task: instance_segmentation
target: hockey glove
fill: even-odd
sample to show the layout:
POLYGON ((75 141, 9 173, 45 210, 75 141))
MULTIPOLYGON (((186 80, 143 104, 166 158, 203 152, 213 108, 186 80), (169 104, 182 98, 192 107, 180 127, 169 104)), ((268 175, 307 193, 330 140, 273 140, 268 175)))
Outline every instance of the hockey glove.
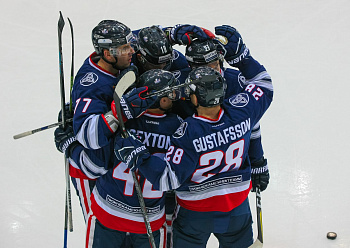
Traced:
POLYGON ((114 152, 118 160, 119 160, 125 163, 128 167, 130 170, 134 171, 138 168, 139 168, 143 161, 149 158, 150 154, 148 150, 143 143, 132 134, 127 138, 123 138, 119 135, 116 137, 114 147, 114 152))
MULTIPOLYGON (((64 111, 65 115, 65 120, 67 120, 73 118, 73 113, 70 112, 70 103, 67 103, 66 102, 64 111)), ((62 110, 60 110, 58 114, 58 122, 61 122, 62 120, 62 110)), ((59 126, 62 127, 62 125, 59 126)))
MULTIPOLYGON (((140 116, 145 113, 145 111, 153 105, 157 99, 157 95, 150 98, 145 98, 140 95, 142 94, 146 94, 148 90, 148 87, 141 87, 139 88, 134 88, 125 94, 124 94, 120 100, 121 107, 124 121, 131 119, 137 118, 140 116)), ((117 114, 116 106, 115 105, 115 101, 113 101, 111 105, 111 109, 114 116, 118 119, 117 114)))
POLYGON ((67 158, 70 156, 72 150, 78 143, 73 132, 73 129, 71 125, 68 125, 65 130, 61 127, 56 128, 55 132, 54 133, 54 138, 57 150, 65 154, 67 158))
POLYGON ((242 60, 250 55, 249 50, 243 42, 243 40, 241 36, 238 31, 234 28, 228 25, 221 25, 223 26, 219 26, 215 27, 215 34, 220 36, 216 39, 220 41, 223 45, 222 49, 218 51, 223 54, 225 59, 229 65, 234 66, 235 66, 241 62, 242 60), (221 35, 222 37, 221 39, 220 37, 221 35))
POLYGON ((266 160, 263 156, 261 159, 251 164, 251 168, 252 168, 251 172, 252 190, 250 191, 254 192, 256 191, 256 187, 259 186, 261 191, 264 191, 267 187, 269 183, 270 175, 269 176, 269 171, 267 163, 267 158, 266 160))
POLYGON ((201 28, 204 32, 204 33, 208 35, 210 39, 214 39, 215 38, 215 34, 214 34, 209 30, 202 27, 201 28))
POLYGON ((184 45, 189 45, 194 38, 198 38, 200 41, 204 41, 210 39, 210 36, 201 28, 197 26, 193 25, 186 24, 182 25, 183 24, 178 24, 171 28, 169 34, 169 35, 171 43, 175 44, 184 45))

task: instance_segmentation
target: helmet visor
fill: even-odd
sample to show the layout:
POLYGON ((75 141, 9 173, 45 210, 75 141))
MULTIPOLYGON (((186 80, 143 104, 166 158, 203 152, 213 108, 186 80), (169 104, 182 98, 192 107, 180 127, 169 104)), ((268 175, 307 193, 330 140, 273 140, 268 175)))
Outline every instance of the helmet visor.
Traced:
POLYGON ((168 91, 166 95, 169 99, 173 101, 177 101, 177 100, 181 99, 182 95, 182 91, 180 87, 180 83, 179 80, 174 77, 173 80, 174 81, 170 83, 169 88, 173 90, 168 91))
POLYGON ((126 44, 122 44, 110 47, 109 50, 112 56, 119 56, 131 53, 135 53, 135 52, 137 49, 137 40, 135 35, 131 33, 126 37, 127 42, 126 44))

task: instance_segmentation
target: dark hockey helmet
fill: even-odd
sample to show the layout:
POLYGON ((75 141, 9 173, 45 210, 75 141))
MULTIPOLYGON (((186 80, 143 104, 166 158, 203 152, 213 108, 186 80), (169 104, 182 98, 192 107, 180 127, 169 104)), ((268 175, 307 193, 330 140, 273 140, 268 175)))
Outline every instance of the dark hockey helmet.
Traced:
POLYGON ((185 88, 185 92, 188 97, 192 94, 195 94, 198 100, 198 103, 200 106, 207 107, 215 106, 220 104, 223 102, 226 90, 226 81, 218 71, 206 66, 198 67, 191 71, 186 80, 186 83, 191 83, 185 88))
POLYGON ((92 31, 92 42, 96 52, 99 56, 102 53, 103 49, 107 49, 111 51, 111 53, 115 56, 117 55, 115 49, 122 45, 130 43, 132 46, 135 45, 136 40, 130 28, 118 21, 114 20, 102 20, 92 31))
POLYGON ((218 45, 214 43, 213 40, 199 41, 201 40, 197 39, 193 41, 192 40, 191 44, 186 47, 185 56, 191 67, 194 66, 198 67, 199 66, 206 65, 212 62, 217 60, 222 61, 221 55, 222 54, 218 53, 217 46, 218 45))
POLYGON ((157 26, 150 26, 152 27, 147 27, 140 30, 138 34, 138 48, 139 52, 146 61, 150 63, 155 65, 166 64, 169 70, 172 61, 173 53, 173 49, 165 33, 162 29, 157 26))
POLYGON ((160 108, 160 103, 161 98, 166 97, 173 101, 175 101, 181 98, 181 91, 178 89, 170 91, 170 92, 165 90, 175 86, 179 85, 180 83, 171 72, 159 69, 153 69, 145 72, 140 76, 137 87, 141 87, 146 86, 148 87, 148 92, 151 93, 157 91, 164 90, 164 93, 159 93, 157 101, 149 108, 160 108))

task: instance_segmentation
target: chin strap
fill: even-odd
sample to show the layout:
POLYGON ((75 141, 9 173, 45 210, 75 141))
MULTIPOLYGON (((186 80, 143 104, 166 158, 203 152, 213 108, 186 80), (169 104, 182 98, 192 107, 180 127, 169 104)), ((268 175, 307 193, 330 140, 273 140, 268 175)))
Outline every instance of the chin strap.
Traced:
POLYGON ((191 100, 191 103, 195 108, 196 109, 200 106, 197 101, 197 105, 193 104, 191 100))
POLYGON ((160 110, 164 111, 164 114, 166 114, 170 112, 172 108, 166 109, 162 109, 164 108, 159 107, 160 110))

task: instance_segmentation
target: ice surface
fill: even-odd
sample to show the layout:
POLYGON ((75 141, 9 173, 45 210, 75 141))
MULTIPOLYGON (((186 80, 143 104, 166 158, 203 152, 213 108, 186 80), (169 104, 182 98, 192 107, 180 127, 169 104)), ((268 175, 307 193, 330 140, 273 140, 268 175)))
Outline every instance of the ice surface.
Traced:
MULTIPOLYGON (((55 122, 60 108, 57 32, 57 23, 60 11, 73 22, 75 34, 75 72, 92 51, 91 30, 101 19, 118 19, 134 29, 154 24, 168 26, 180 23, 190 23, 213 29, 216 25, 227 24, 235 26, 241 33, 253 56, 265 65, 274 82, 275 98, 271 107, 261 121, 264 150, 269 162, 271 182, 267 190, 262 193, 264 236, 264 248, 350 247, 350 200, 346 190, 350 188, 350 168, 347 158, 349 150, 349 98, 350 86, 348 74, 350 65, 350 2, 346 0, 244 1, 223 0, 219 1, 196 0, 160 1, 90 1, 4 0, 0 2, 1 42, 1 82, 0 99, 1 127, 0 206, 0 247, 10 248, 63 247, 65 185, 63 156, 56 151, 53 140, 53 128, 18 140, 13 140, 13 135, 50 124, 55 122), (339 235, 335 241, 325 238, 328 231, 335 231, 339 235)), ((83 247, 85 228, 77 197, 72 196, 74 232, 68 234, 68 247, 83 247)), ((69 27, 67 19, 63 37, 66 88, 68 92, 70 71, 70 42, 69 27)), ((216 239, 211 239, 207 247, 217 247, 216 239)), ((255 217, 254 194, 250 198, 255 217)))

